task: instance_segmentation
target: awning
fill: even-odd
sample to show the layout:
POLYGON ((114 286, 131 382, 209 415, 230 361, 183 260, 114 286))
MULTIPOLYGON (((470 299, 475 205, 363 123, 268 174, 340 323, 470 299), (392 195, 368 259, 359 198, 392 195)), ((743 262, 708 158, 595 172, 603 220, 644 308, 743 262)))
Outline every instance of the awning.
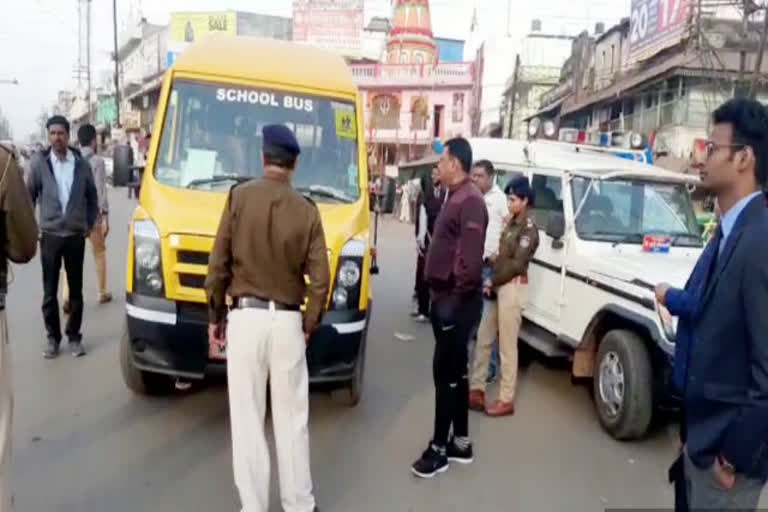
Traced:
POLYGON ((164 73, 151 80, 145 84, 139 89, 125 98, 126 101, 131 101, 143 95, 153 91, 159 88, 162 84, 164 76, 164 73))
POLYGON ((542 108, 533 114, 524 118, 523 121, 529 121, 534 118, 539 116, 550 112, 556 108, 561 106, 565 100, 569 98, 572 94, 569 94, 559 99, 552 103, 542 108))

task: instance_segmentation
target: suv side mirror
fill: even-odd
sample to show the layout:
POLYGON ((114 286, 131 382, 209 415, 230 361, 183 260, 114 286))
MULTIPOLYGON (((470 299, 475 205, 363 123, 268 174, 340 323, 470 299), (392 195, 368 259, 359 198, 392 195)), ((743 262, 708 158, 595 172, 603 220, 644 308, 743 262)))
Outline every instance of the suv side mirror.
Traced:
POLYGON ((563 213, 559 213, 552 212, 550 216, 546 229, 546 234, 553 239, 553 248, 559 249, 563 247, 562 237, 565 235, 565 221, 563 213))
POLYGON ((113 185, 116 187, 126 187, 133 179, 133 173, 134 159, 133 150, 130 145, 115 145, 113 149, 113 185))

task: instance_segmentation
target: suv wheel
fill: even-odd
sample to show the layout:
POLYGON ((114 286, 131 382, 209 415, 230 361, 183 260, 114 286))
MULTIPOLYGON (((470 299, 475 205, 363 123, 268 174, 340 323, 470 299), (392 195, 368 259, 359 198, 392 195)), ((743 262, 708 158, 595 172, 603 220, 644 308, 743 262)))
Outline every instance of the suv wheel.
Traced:
POLYGON ((127 387, 136 394, 147 395, 163 395, 172 392, 174 382, 171 378, 165 375, 150 373, 139 369, 134 365, 129 332, 126 325, 123 332, 120 343, 120 363, 123 379, 127 387))
POLYGON ((645 434, 651 422, 652 410, 652 372, 649 354, 642 338, 632 331, 616 330, 607 333, 600 344, 593 381, 595 403, 600 422, 604 429, 616 439, 623 440, 637 439, 645 434))

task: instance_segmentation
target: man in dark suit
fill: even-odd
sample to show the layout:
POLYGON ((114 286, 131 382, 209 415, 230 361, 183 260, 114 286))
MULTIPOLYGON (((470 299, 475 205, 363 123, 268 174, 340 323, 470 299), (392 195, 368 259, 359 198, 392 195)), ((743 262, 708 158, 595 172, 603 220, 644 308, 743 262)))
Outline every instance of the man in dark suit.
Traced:
POLYGON ((768 110, 755 100, 733 99, 721 106, 713 114, 714 127, 707 145, 707 160, 699 165, 702 184, 716 196, 722 212, 721 221, 710 244, 703 254, 703 281, 690 318, 691 337, 684 365, 685 476, 690 509, 755 510, 768 475, 768 313, 768 264, 764 261, 768 250, 768 212, 762 192, 768 176, 768 110))

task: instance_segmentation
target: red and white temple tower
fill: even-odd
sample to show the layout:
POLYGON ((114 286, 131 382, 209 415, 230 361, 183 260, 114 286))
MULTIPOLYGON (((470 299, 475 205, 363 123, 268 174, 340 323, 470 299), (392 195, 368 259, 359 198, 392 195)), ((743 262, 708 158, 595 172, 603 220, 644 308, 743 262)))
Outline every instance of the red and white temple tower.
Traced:
POLYGON ((367 143, 376 163, 374 171, 382 172, 385 166, 419 159, 431 153, 435 139, 443 140, 460 135, 469 137, 471 128, 470 112, 475 66, 470 62, 439 63, 438 50, 433 37, 429 0, 394 0, 391 27, 383 54, 384 63, 351 64, 352 73, 364 96, 367 143))

